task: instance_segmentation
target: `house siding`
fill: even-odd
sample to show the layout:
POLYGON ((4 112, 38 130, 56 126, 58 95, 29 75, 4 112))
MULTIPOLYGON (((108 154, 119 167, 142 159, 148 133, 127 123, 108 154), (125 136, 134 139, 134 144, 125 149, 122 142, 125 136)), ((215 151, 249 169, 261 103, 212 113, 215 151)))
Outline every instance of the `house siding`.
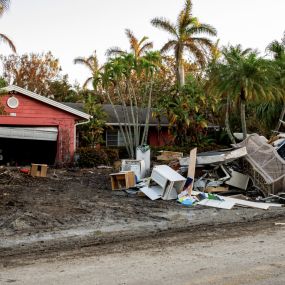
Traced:
POLYGON ((13 94, 1 95, 0 101, 5 108, 6 114, 0 116, 0 126, 29 126, 34 127, 47 126, 58 127, 58 132, 57 148, 56 161, 58 163, 62 163, 70 161, 73 159, 75 148, 74 131, 75 123, 79 118, 77 116, 41 102, 21 94, 17 93, 13 94), (10 108, 7 104, 7 99, 12 96, 17 98, 19 102, 19 106, 16 108, 10 108))

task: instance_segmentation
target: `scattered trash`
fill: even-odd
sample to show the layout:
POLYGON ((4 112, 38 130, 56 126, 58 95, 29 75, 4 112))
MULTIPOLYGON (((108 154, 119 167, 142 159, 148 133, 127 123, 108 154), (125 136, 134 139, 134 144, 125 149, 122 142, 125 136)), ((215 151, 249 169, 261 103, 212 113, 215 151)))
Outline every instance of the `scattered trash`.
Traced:
POLYGON ((271 207, 282 207, 282 203, 285 203, 285 193, 277 195, 277 186, 284 185, 285 169, 285 162, 282 158, 283 148, 285 154, 285 136, 279 136, 271 140, 269 145, 267 138, 256 135, 248 135, 247 139, 233 146, 236 148, 201 153, 197 153, 197 148, 192 149, 188 157, 182 157, 183 153, 178 152, 164 151, 157 157, 157 161, 164 161, 169 164, 155 165, 149 178, 145 178, 146 164, 150 165, 150 151, 148 146, 137 148, 137 160, 122 160, 122 172, 111 174, 112 190, 123 189, 129 194, 144 196, 152 200, 162 199, 167 200, 175 200, 182 205, 189 207, 197 205, 230 210, 237 206, 267 210, 271 207), (248 163, 246 168, 244 162, 248 163))

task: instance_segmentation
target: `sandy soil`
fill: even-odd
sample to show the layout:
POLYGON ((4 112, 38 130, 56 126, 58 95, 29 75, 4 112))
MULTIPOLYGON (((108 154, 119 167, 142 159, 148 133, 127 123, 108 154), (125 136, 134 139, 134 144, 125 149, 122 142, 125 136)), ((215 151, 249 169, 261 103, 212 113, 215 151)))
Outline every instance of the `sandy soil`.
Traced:
POLYGON ((169 234, 162 237, 141 239, 109 245, 104 248, 98 246, 47 257, 36 260, 28 259, 12 266, 2 266, 0 273, 0 284, 6 284, 10 283, 17 284, 83 284, 158 284, 225 285, 266 285, 270 284, 277 285, 283 285, 285 281, 285 226, 275 226, 273 221, 267 220, 249 224, 224 226, 198 232, 192 233, 169 234))

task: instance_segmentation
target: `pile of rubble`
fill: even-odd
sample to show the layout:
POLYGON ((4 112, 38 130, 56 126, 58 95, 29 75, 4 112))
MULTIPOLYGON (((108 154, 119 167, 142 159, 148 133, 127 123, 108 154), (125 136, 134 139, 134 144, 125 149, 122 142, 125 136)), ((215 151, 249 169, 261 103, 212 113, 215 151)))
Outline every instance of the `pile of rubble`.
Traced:
POLYGON ((183 205, 189 206, 198 205, 228 209, 232 209, 235 205, 265 209, 272 207, 281 207, 285 202, 285 168, 285 136, 280 135, 269 141, 265 138, 253 133, 240 143, 232 146, 234 148, 196 154, 197 148, 191 149, 189 157, 183 157, 183 153, 164 151, 157 157, 157 161, 161 161, 165 164, 159 164, 150 169, 150 148, 137 149, 137 160, 122 160, 122 168, 120 172, 111 174, 112 190, 124 190, 131 194, 145 195, 152 200, 160 199, 167 200, 176 200, 183 205))

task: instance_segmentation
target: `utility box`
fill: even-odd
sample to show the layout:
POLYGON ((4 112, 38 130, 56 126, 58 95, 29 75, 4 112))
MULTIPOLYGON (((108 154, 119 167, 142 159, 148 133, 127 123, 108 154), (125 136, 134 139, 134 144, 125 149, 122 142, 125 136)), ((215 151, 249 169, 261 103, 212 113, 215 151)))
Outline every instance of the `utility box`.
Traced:
POLYGON ((154 167, 152 171, 151 178, 154 181, 163 188, 163 192, 162 199, 167 200, 173 199, 177 199, 178 194, 182 191, 186 181, 186 179, 174 170, 168 166, 166 165, 161 165, 154 167))
POLYGON ((47 168, 49 167, 45 164, 31 164, 31 170, 30 175, 34 177, 46 177, 47 173, 47 168))
POLYGON ((112 190, 117 190, 128 189, 134 186, 135 184, 135 175, 133 171, 123 171, 125 172, 113 173, 115 174, 110 174, 111 180, 112 190))

